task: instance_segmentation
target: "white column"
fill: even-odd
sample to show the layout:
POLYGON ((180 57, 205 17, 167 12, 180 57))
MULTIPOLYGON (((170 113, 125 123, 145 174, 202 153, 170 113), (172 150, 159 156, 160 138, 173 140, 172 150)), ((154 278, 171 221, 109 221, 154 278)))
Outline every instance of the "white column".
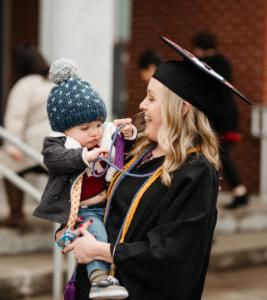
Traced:
POLYGON ((255 105, 252 109, 251 128, 251 132, 253 136, 261 138, 260 139, 260 196, 263 201, 267 201, 267 106, 265 105, 255 105))
POLYGON ((261 139, 260 158, 261 156, 260 163, 260 192, 261 198, 265 201, 267 201, 267 108, 266 106, 262 108, 262 118, 261 139))
POLYGON ((109 118, 111 114, 112 92, 113 49, 114 37, 114 0, 41 0, 40 10, 40 49, 48 60, 50 62, 57 58, 63 57, 73 59, 79 66, 82 79, 88 80, 102 96, 106 103, 109 118))

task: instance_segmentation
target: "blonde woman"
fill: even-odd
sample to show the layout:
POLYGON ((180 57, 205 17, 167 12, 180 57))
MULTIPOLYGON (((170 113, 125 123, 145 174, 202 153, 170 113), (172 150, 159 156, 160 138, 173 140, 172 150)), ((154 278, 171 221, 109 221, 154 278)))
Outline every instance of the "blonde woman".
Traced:
MULTIPOLYGON (((213 233, 216 222, 216 201, 219 187, 218 172, 220 165, 217 140, 206 116, 213 116, 219 106, 220 94, 223 84, 216 81, 213 76, 202 71, 192 61, 184 60, 182 61, 170 61, 162 63, 148 84, 147 95, 140 105, 140 109, 145 115, 145 132, 133 150, 131 159, 125 167, 128 172, 146 175, 148 177, 135 177, 120 173, 116 174, 110 187, 105 220, 110 243, 99 242, 83 228, 81 230, 82 236, 67 248, 65 252, 72 250, 79 263, 83 264, 96 259, 104 260, 112 264, 111 271, 116 274, 127 289, 131 300, 197 300, 201 299, 210 253, 213 233)), ((85 273, 81 264, 77 269, 78 283, 76 300, 88 299, 88 288, 86 281, 81 285, 85 273)), ((117 125, 125 121, 117 121, 117 125)))

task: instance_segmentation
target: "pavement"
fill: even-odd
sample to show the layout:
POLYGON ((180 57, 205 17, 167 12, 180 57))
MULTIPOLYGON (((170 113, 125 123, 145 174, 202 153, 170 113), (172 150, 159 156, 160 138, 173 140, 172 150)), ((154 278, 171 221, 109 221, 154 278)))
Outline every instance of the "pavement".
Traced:
MULTIPOLYGON (((267 300, 267 202, 260 201, 258 197, 253 197, 249 205, 233 212, 224 211, 223 206, 230 198, 228 194, 221 193, 219 200, 219 217, 212 250, 209 272, 207 277, 203 300, 267 300)), ((32 300, 52 300, 52 292, 53 256, 52 252, 53 242, 53 225, 30 216, 37 203, 27 196, 25 208, 29 224, 28 231, 22 232, 5 229, 0 229, 0 300, 13 300, 17 299, 32 300)), ((5 196, 0 182, 0 219, 7 214, 7 208, 5 196)))
POLYGON ((0 256, 0 300, 11 300, 34 295, 36 296, 47 294, 51 294, 52 278, 52 253, 32 253, 30 254, 25 254, 5 256, 0 256))
POLYGON ((205 288, 204 293, 202 299, 205 300, 267 300, 267 264, 262 266, 252 267, 247 268, 231 269, 226 271, 220 272, 214 272, 210 271, 207 276, 205 288))

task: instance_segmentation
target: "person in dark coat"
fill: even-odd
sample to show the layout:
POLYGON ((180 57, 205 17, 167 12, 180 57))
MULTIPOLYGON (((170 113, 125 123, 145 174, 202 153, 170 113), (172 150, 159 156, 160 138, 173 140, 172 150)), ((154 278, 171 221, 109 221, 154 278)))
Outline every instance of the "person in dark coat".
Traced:
MULTIPOLYGON (((225 206, 226 209, 234 209, 247 204, 249 200, 246 186, 242 182, 235 161, 231 158, 231 153, 235 144, 240 141, 241 138, 239 128, 239 117, 238 108, 234 100, 233 95, 229 90, 225 90, 223 98, 224 99, 221 111, 219 117, 212 120, 212 124, 216 132, 218 133, 220 142, 220 153, 222 164, 222 170, 226 181, 230 187, 233 197, 230 203, 225 206)), ((232 82, 232 69, 229 60, 224 56, 217 53, 217 39, 212 33, 206 32, 202 32, 193 37, 193 42, 194 54, 226 79, 227 81, 232 82)))
MULTIPOLYGON (((140 110, 144 112, 146 124, 144 132, 133 149, 124 170, 128 172, 118 172, 111 183, 108 192, 108 201, 104 219, 110 243, 99 242, 83 228, 79 229, 83 236, 64 249, 65 254, 72 250, 79 264, 77 270, 76 300, 87 300, 89 286, 85 279, 84 264, 97 258, 112 263, 111 273, 117 276, 128 291, 130 300, 200 300, 202 293, 209 261, 213 234, 217 217, 216 204, 219 186, 218 172, 220 165, 217 139, 209 123, 207 116, 217 114, 220 107, 223 86, 233 89, 230 85, 218 80, 217 76, 199 66, 182 48, 165 38, 161 39, 185 58, 181 61, 166 61, 161 64, 148 84, 147 95, 140 105, 140 110), (128 176, 129 172, 146 176, 140 177, 128 176)), ((119 126, 121 121, 116 121, 119 126)))
POLYGON ((159 54, 155 51, 151 49, 148 49, 141 54, 138 59, 138 68, 140 72, 140 76, 143 81, 147 84, 149 84, 148 83, 155 72, 158 66, 161 64, 162 60, 159 54))

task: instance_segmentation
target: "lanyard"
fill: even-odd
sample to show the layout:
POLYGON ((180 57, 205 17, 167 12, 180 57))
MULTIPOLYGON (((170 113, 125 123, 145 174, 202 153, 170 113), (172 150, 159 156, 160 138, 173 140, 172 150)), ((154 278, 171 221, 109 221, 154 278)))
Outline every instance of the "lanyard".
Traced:
MULTIPOLYGON (((146 156, 148 152, 152 150, 154 146, 151 146, 146 149, 142 155, 138 157, 138 156, 133 157, 124 167, 121 172, 117 173, 114 177, 110 184, 110 186, 108 190, 108 197, 104 218, 104 224, 105 224, 110 211, 111 203, 115 192, 121 181, 129 174, 131 174, 130 171, 146 156)), ((148 173, 150 174, 146 174, 146 177, 150 177, 152 173, 148 173)))

